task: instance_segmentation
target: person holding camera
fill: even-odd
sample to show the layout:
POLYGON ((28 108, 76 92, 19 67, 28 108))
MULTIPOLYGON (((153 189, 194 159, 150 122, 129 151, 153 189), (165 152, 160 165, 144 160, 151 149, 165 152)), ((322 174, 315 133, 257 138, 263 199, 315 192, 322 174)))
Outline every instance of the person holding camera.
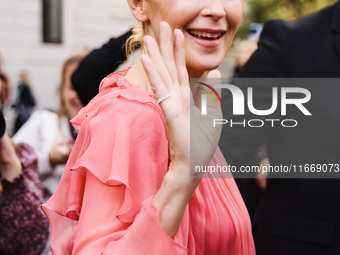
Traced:
MULTIPOLYGON (((19 254, 38 255, 43 251, 48 238, 49 228, 47 219, 40 208, 42 201, 42 190, 38 174, 38 167, 37 158, 32 147, 23 143, 15 144, 10 138, 7 133, 5 120, 1 109, 0 114, 0 254, 5 255, 19 254)), ((0 91, 3 92, 4 87, 4 80, 0 79, 0 91)), ((4 97, 0 103, 2 105, 5 99, 4 97)))

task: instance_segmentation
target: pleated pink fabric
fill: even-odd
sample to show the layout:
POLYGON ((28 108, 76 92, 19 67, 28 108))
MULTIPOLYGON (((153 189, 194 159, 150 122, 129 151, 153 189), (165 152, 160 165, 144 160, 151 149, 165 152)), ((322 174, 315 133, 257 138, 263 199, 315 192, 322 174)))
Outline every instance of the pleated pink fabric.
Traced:
MULTIPOLYGON (((79 134, 69 159, 63 176, 56 192, 42 207, 50 221, 52 234, 51 243, 54 253, 58 255, 78 254, 85 255, 107 254, 134 255, 138 254, 159 255, 205 254, 250 255, 255 254, 249 216, 234 180, 230 178, 217 178, 219 173, 213 174, 213 178, 202 179, 186 208, 180 227, 173 239, 164 232, 159 223, 159 213, 152 203, 153 197, 157 192, 167 171, 169 160, 168 140, 162 111, 151 93, 144 92, 139 86, 130 84, 124 76, 127 71, 122 71, 110 75, 103 80, 100 86, 99 93, 72 121, 79 134)), ((210 164, 227 165, 218 148, 210 164)))

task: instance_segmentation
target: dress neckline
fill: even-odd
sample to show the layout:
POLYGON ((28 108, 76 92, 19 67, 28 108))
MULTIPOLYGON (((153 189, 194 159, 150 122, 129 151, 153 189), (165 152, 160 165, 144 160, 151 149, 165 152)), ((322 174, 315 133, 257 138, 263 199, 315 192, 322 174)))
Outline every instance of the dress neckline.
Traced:
POLYGON ((130 83, 125 77, 127 73, 131 68, 130 66, 128 69, 115 72, 112 73, 107 76, 101 83, 99 88, 99 92, 100 92, 105 89, 111 87, 120 87, 124 86, 128 88, 129 87, 136 87, 143 91, 146 94, 152 98, 155 99, 155 96, 153 92, 147 92, 139 85, 130 83))

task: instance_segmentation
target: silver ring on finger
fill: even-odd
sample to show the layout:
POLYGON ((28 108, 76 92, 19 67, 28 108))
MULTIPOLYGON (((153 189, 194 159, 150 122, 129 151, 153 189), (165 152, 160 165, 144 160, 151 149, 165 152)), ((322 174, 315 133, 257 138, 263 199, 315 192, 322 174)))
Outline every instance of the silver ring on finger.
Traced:
POLYGON ((157 102, 159 104, 166 100, 167 99, 171 97, 171 94, 166 94, 166 95, 158 99, 157 102))

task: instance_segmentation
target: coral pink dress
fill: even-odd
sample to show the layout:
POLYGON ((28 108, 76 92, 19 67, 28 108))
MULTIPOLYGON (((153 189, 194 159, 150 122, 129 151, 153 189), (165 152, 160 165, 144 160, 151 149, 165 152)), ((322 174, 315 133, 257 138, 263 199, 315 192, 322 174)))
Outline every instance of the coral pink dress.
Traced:
MULTIPOLYGON (((152 203, 153 197, 157 192, 167 171, 169 158, 168 143, 163 114, 151 93, 144 92, 139 86, 130 84, 124 76, 127 70, 107 76, 101 83, 99 93, 71 122, 80 131, 62 178, 56 192, 47 203, 42 206, 50 221, 52 234, 51 243, 54 253, 58 255, 79 254, 114 254, 127 255, 146 254, 150 255, 201 254, 253 255, 255 253, 248 213, 234 180, 230 178, 206 178, 202 179, 186 208, 180 227, 173 239, 164 232, 159 223, 159 213, 152 203)), ((226 162, 218 148, 212 160, 212 164, 226 165, 226 162)))

